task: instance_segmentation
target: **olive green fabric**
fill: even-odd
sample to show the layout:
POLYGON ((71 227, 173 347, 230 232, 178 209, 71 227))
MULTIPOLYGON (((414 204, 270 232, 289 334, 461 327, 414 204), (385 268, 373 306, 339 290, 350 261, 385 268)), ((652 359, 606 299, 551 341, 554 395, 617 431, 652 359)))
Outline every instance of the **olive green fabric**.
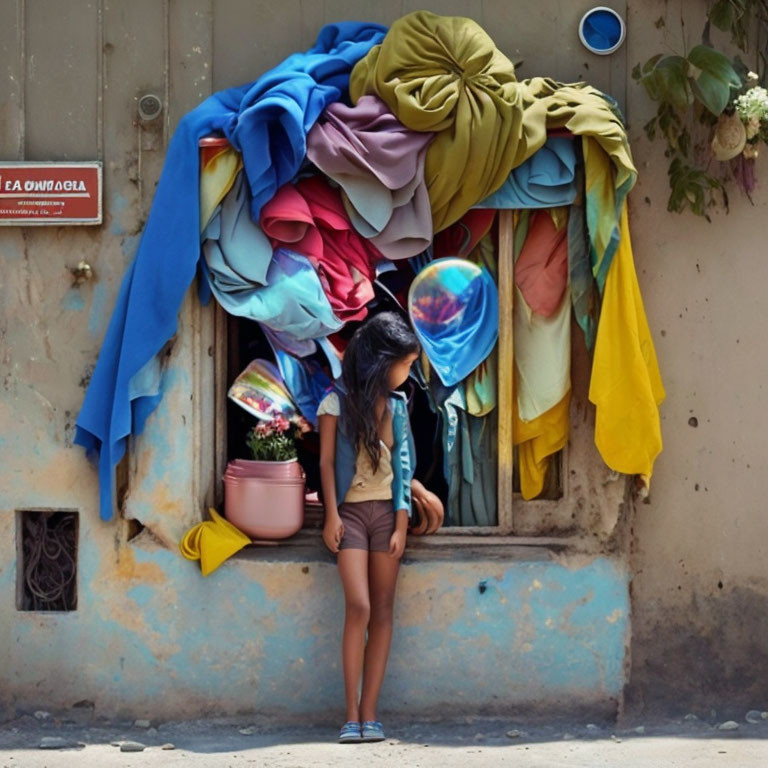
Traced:
POLYGON ((435 233, 457 221, 468 209, 499 188, 511 172, 545 143, 548 129, 565 128, 574 134, 593 136, 612 162, 614 187, 625 195, 636 175, 623 125, 607 99, 597 90, 583 83, 564 85, 543 77, 517 82, 512 62, 497 49, 488 34, 472 19, 440 16, 427 11, 416 11, 396 20, 383 40, 355 65, 350 80, 350 95, 355 102, 365 94, 377 94, 405 126, 413 130, 437 132, 427 152, 425 176, 429 192, 435 233))

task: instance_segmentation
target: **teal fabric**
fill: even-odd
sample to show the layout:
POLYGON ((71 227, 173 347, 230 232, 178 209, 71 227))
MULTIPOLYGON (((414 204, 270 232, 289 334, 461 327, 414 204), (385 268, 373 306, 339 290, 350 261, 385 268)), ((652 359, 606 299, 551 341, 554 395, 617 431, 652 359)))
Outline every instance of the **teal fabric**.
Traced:
MULTIPOLYGON (((583 332, 587 349, 592 349, 595 341, 600 302, 599 296, 593 276, 590 258, 590 247, 586 223, 583 194, 580 190, 570 209, 568 223, 568 264, 570 281, 571 301, 575 319, 583 332)), ((583 189, 583 170, 580 165, 577 170, 577 179, 579 183, 579 190, 583 189)))
POLYGON ((519 166, 513 169, 502 187, 473 207, 478 208, 507 209, 529 209, 559 207, 571 204, 577 193, 575 176, 576 164, 576 151, 573 138, 553 137, 547 140, 543 146, 519 166))
POLYGON ((241 291, 252 283, 265 285, 272 254, 271 244, 260 228, 250 217, 250 195, 245 177, 242 170, 237 176, 232 188, 214 212, 203 234, 203 252, 208 265, 214 292, 241 291))
POLYGON ((497 526, 496 421, 496 410, 484 417, 475 417, 468 413, 463 385, 447 390, 437 382, 433 382, 432 399, 441 416, 444 459, 444 473, 448 486, 447 513, 451 525, 464 526, 497 526))

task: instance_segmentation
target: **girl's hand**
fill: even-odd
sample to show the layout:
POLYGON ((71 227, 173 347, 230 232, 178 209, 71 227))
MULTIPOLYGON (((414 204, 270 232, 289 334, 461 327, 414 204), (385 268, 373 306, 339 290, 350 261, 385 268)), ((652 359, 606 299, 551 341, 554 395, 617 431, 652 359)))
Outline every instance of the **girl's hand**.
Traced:
POLYGON ((389 556, 395 559, 400 559, 404 551, 406 540, 406 529, 397 527, 390 538, 389 556))
POLYGON ((323 531, 323 539, 326 546, 332 553, 336 554, 339 550, 340 543, 344 535, 344 525, 339 515, 337 514, 334 516, 327 516, 323 531))

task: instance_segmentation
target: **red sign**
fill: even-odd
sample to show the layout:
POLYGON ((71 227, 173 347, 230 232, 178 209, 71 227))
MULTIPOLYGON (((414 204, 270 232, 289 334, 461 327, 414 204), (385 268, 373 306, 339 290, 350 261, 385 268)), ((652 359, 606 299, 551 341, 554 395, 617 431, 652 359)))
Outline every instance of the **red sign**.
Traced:
POLYGON ((101 162, 51 163, 24 162, 20 163, 0 163, 0 225, 53 225, 76 224, 94 225, 102 223, 102 166, 101 162))

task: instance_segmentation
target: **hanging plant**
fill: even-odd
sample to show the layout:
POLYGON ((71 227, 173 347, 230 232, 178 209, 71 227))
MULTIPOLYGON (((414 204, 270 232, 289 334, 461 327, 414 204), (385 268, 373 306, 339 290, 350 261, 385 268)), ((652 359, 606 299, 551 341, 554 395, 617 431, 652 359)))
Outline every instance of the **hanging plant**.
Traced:
MULTIPOLYGON (((632 70, 633 79, 644 87, 650 98, 658 103, 656 114, 643 128, 650 139, 662 138, 666 143, 665 155, 669 160, 668 174, 670 187, 668 210, 680 213, 687 209, 708 219, 708 208, 719 203, 728 208, 727 182, 733 178, 748 196, 755 187, 754 161, 759 141, 768 141, 768 92, 758 85, 759 75, 749 71, 739 57, 731 58, 712 47, 710 39, 710 25, 730 33, 733 44, 745 51, 755 23, 768 32, 768 0, 719 0, 710 6, 702 36, 702 42, 683 55, 656 55, 632 70)), ((664 26, 661 18, 656 27, 664 26)), ((765 50, 759 60, 765 61, 765 50)))

